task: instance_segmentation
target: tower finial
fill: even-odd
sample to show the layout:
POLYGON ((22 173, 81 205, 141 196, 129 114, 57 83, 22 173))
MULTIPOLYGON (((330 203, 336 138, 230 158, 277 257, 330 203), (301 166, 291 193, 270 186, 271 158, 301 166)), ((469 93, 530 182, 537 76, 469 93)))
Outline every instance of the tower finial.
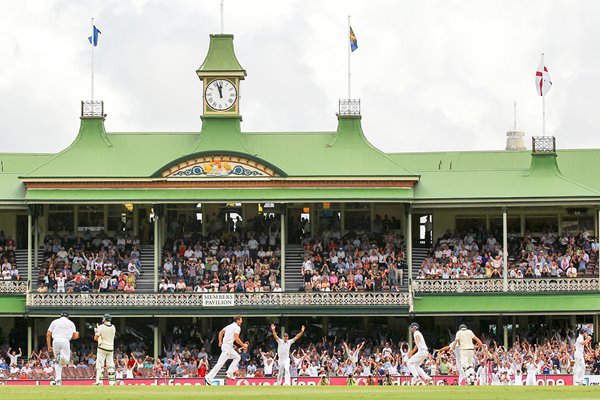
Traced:
POLYGON ((517 103, 515 98, 513 105, 514 107, 514 131, 518 130, 517 129, 517 103))

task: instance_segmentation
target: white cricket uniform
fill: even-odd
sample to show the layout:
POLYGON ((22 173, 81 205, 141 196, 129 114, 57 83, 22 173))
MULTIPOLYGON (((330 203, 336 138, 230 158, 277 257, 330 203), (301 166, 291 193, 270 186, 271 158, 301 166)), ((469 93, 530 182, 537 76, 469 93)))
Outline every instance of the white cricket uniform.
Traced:
POLYGON ((204 380, 212 382, 217 373, 223 366, 227 360, 231 359, 233 360, 227 370, 227 375, 233 374, 237 369, 238 364, 241 358, 237 351, 233 347, 235 335, 241 333, 241 327, 235 322, 233 322, 224 328, 223 327, 224 333, 223 340, 221 348, 222 352, 216 364, 206 376, 204 380))
POLYGON ((581 385, 585 374, 584 343, 583 345, 584 339, 581 333, 576 340, 575 345, 574 359, 575 363, 573 373, 574 377, 573 377, 575 385, 581 385))
POLYGON ((475 336, 471 330, 467 329, 460 329, 456 334, 456 340, 460 347, 460 364, 463 369, 473 368, 473 360, 474 350, 473 339, 475 336))
POLYGON ((293 339, 289 339, 285 342, 283 339, 279 338, 277 342, 278 344, 278 371, 277 382, 280 386, 283 380, 284 385, 291 385, 290 364, 290 351, 291 345, 296 341, 293 339))
POLYGON ((53 351, 56 358, 55 369, 55 381, 62 381, 62 367, 70 362, 70 357, 71 353, 70 348, 70 341, 76 331, 76 328, 74 323, 66 317, 61 317, 52 321, 48 329, 48 331, 52 333, 53 342, 52 343, 53 351))
POLYGON ((421 332, 417 330, 413 333, 415 345, 417 346, 417 352, 411 357, 409 359, 407 363, 407 367, 413 376, 413 380, 420 378, 425 381, 429 381, 431 379, 424 371, 421 367, 421 363, 429 356, 428 349, 423 336, 421 332))
POLYGON ((526 380, 526 385, 529 386, 535 386, 537 383, 536 379, 537 369, 538 371, 537 365, 532 361, 530 361, 526 363, 526 369, 527 373, 526 380))
POLYGON ((96 335, 98 336, 98 346, 96 364, 96 382, 101 382, 102 373, 106 362, 107 370, 115 370, 114 355, 114 341, 116 333, 116 327, 109 322, 105 322, 99 326, 96 331, 96 335))
POLYGON ((456 340, 451 343, 450 347, 453 351, 455 356, 456 369, 457 369, 459 375, 458 380, 459 385, 461 384, 464 379, 464 371, 462 367, 461 360, 461 350, 459 342, 456 340))

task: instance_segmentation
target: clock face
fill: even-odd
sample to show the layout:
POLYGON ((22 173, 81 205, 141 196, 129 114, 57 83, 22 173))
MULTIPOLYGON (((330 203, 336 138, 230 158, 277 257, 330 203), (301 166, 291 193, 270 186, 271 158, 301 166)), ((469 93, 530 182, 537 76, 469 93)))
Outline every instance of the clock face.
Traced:
POLYGON ((209 83, 205 91, 205 100, 209 107, 215 110, 220 111, 228 110, 234 105, 237 98, 237 91, 235 86, 231 81, 224 79, 215 79, 209 83))

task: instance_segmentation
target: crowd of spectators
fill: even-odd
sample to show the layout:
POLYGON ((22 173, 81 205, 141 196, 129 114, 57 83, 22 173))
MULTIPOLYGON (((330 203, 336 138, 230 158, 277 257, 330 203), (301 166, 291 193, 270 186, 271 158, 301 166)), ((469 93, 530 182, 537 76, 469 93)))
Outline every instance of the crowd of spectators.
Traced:
POLYGON ((10 235, 6 236, 3 230, 0 230, 0 279, 4 281, 18 281, 21 279, 17 265, 15 256, 16 246, 15 240, 10 235))
POLYGON ((100 231, 95 237, 87 230, 82 237, 76 237, 72 234, 62 237, 56 234, 47 236, 44 240, 43 261, 40 266, 37 282, 37 292, 42 293, 50 292, 67 293, 115 292, 123 292, 128 293, 135 292, 137 277, 144 273, 140 260, 140 245, 139 238, 124 234, 112 238, 100 231))
POLYGON ((230 219, 222 224, 209 224, 209 235, 205 238, 195 234, 175 240, 168 240, 164 248, 159 291, 167 293, 200 292, 281 292, 280 275, 280 221, 271 215, 259 215, 246 225, 240 219, 234 220, 230 219))
POLYGON ((404 237, 390 230, 383 233, 365 233, 359 234, 351 233, 340 239, 332 235, 328 237, 306 238, 303 243, 304 257, 302 265, 303 285, 300 289, 307 292, 322 292, 337 291, 341 292, 362 291, 398 291, 403 283, 404 271, 406 267, 405 253, 402 249, 404 245, 404 237))
MULTIPOLYGON (((510 240, 507 271, 509 279, 555 277, 581 277, 597 275, 598 261, 598 240, 587 233, 583 232, 578 234, 566 234, 545 233, 535 237, 529 233, 520 239, 510 240)), ((492 235, 485 235, 480 231, 458 235, 446 234, 441 237, 422 263, 418 278, 423 279, 457 279, 502 278, 504 265, 502 242, 492 235)))

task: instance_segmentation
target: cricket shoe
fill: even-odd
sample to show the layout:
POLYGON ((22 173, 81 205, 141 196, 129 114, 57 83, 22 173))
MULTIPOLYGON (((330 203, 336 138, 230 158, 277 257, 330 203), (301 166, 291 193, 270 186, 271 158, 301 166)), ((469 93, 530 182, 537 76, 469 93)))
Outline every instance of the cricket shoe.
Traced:
POLYGON ((60 380, 54 380, 56 381, 51 381, 51 385, 61 386, 62 385, 62 381, 60 380))
POLYGON ((233 380, 237 379, 236 378, 234 374, 228 374, 226 375, 228 379, 233 380))
POLYGON ((210 380, 205 378, 205 385, 208 386, 212 386, 212 381, 210 380))
POLYGON ((97 381, 91 384, 94 386, 102 386, 103 384, 103 382, 101 381, 97 381))

